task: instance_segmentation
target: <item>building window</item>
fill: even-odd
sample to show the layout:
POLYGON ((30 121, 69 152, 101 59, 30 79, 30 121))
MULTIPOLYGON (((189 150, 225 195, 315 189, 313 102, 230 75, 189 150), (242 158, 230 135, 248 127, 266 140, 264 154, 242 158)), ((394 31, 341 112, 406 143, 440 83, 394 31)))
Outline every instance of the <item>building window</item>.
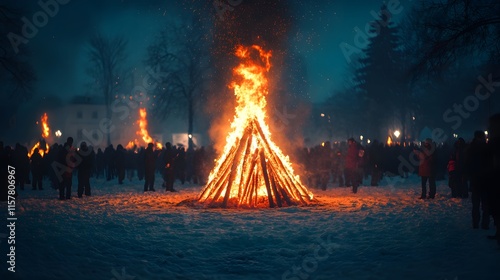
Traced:
POLYGON ((82 119, 83 117, 83 112, 81 111, 77 111, 77 117, 78 119, 82 119))
POLYGON ((92 116, 93 119, 97 119, 98 117, 98 112, 97 111, 93 111, 92 116))
POLYGON ((82 129, 78 129, 77 132, 77 139, 82 139, 83 137, 83 130, 82 129))

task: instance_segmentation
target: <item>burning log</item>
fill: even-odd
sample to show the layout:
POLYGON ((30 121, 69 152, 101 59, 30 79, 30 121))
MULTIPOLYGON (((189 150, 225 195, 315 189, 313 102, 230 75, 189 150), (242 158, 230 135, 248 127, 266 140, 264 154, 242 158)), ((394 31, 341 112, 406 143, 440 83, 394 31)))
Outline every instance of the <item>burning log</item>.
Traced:
POLYGON ((198 202, 205 206, 212 207, 251 207, 266 206, 271 208, 295 205, 307 205, 312 201, 313 196, 294 174, 290 161, 271 140, 269 129, 264 121, 267 90, 267 80, 264 74, 269 71, 271 53, 263 50, 258 46, 253 46, 249 48, 239 47, 236 53, 244 62, 234 69, 235 73, 243 79, 232 83, 238 104, 234 121, 231 125, 233 131, 227 136, 225 148, 211 173, 207 184, 200 194, 198 202), (256 57, 260 57, 260 61, 252 61, 256 57))

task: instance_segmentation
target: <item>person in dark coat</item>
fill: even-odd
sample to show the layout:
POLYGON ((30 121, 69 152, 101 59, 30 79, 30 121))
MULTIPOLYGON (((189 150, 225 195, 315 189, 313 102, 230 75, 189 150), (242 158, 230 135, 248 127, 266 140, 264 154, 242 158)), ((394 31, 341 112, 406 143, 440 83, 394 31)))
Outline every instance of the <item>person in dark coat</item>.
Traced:
MULTIPOLYGON (((0 164, 3 171, 0 171, 2 175, 2 179, 0 182, 0 201, 8 201, 9 192, 9 184, 8 175, 14 175, 17 170, 16 166, 14 165, 13 158, 13 152, 10 146, 4 147, 3 141, 0 141, 0 164)), ((15 195, 17 197, 17 189, 15 195)))
POLYGON ((496 229, 496 234, 488 237, 488 238, 497 240, 499 247, 500 245, 500 182, 498 174, 500 174, 500 114, 496 114, 489 118, 489 135, 490 137, 487 146, 488 160, 488 173, 487 177, 488 183, 486 189, 486 193, 488 209, 493 219, 496 229))
POLYGON ((153 147, 154 147, 153 143, 149 143, 147 147, 143 153, 144 157, 143 156, 144 162, 144 176, 145 174, 144 192, 149 191, 155 191, 154 186, 155 177, 156 161, 156 156, 153 147))
POLYGON ((453 172, 450 172, 450 186, 453 198, 468 198, 468 193, 467 182, 465 176, 465 141, 463 138, 459 138, 454 144, 454 148, 450 156, 449 162, 454 168, 453 172))
POLYGON ((370 166, 371 174, 371 186, 377 186, 380 181, 382 177, 382 166, 383 148, 382 144, 377 141, 379 140, 374 140, 370 147, 369 146, 368 155, 368 161, 370 166))
POLYGON ((116 148, 114 160, 117 173, 118 181, 119 184, 123 184, 123 181, 125 177, 125 170, 126 162, 125 164, 126 158, 126 151, 120 143, 116 148))
POLYGON ((27 183, 26 177, 29 177, 30 160, 28 155, 28 151, 26 147, 22 146, 20 143, 16 143, 15 148, 12 152, 12 158, 13 164, 16 168, 16 182, 17 186, 19 186, 21 190, 24 190, 25 183, 27 183))
POLYGON ((167 192, 168 191, 174 192, 176 191, 173 186, 174 185, 175 177, 175 167, 177 155, 177 150, 173 147, 172 146, 170 142, 166 142, 165 149, 162 154, 163 163, 164 169, 163 167, 164 186, 167 192))
POLYGON ((36 190, 38 185, 39 190, 43 190, 42 184, 43 174, 43 159, 40 153, 39 152, 39 148, 35 148, 30 160, 31 160, 32 185, 32 190, 36 190))
POLYGON ((109 145, 109 146, 105 148, 104 153, 105 170, 106 176, 106 180, 109 181, 114 178, 115 174, 115 152, 114 148, 112 144, 109 145))
POLYGON ((487 192, 486 194, 487 182, 485 179, 487 168, 487 147, 485 133, 482 131, 476 131, 473 139, 467 152, 465 165, 467 174, 470 181, 472 204, 472 220, 473 228, 478 229, 481 221, 481 229, 489 229, 490 218, 487 203, 487 192))
POLYGON ((174 173, 175 171, 176 176, 181 182, 183 186, 186 180, 186 169, 187 165, 186 158, 186 153, 184 147, 179 147, 177 150, 177 156, 174 163, 175 168, 174 173))
POLYGON ((73 147, 73 137, 68 137, 66 142, 60 150, 58 157, 58 162, 61 169, 61 181, 59 185, 59 199, 62 200, 67 199, 71 199, 72 178, 73 172, 74 167, 76 162, 75 151, 73 147))
POLYGON ((345 184, 347 187, 352 186, 352 192, 357 193, 359 182, 359 176, 358 172, 359 164, 359 147, 356 141, 351 137, 348 141, 348 147, 344 165, 345 180, 345 184))
POLYGON ((137 171, 137 176, 139 181, 143 180, 144 178, 145 169, 144 168, 144 160, 145 148, 142 147, 138 149, 138 153, 136 157, 135 156, 137 171))
POLYGON ((431 139, 426 139, 422 146, 422 150, 414 150, 414 153, 418 156, 419 160, 419 170, 418 172, 421 177, 421 186, 422 190, 420 199, 424 199, 428 198, 433 199, 436 193, 436 181, 435 160, 434 156, 435 148, 434 144, 431 139), (427 180, 429 183, 429 195, 427 198, 426 195, 427 191, 426 190, 427 180))
POLYGON ((101 148, 98 148, 98 150, 95 157, 95 177, 98 178, 101 176, 103 176, 104 178, 105 162, 105 157, 103 152, 101 148))
POLYGON ((90 178, 93 168, 95 157, 92 147, 87 146, 86 142, 82 142, 78 151, 77 152, 80 162, 78 166, 78 185, 77 194, 80 199, 83 196, 84 192, 86 196, 91 196, 90 178))

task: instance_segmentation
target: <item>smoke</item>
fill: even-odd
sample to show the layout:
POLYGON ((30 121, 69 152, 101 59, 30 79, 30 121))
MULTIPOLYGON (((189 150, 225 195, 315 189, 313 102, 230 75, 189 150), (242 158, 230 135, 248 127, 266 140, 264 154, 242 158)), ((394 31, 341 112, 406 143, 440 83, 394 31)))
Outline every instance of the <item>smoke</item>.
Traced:
POLYGON ((214 58, 215 70, 212 78, 211 95, 208 101, 207 112, 213 121, 209 134, 219 151, 225 143, 225 139, 230 129, 230 124, 234 116, 235 101, 233 91, 227 87, 233 77, 233 69, 238 63, 234 53, 237 45, 258 45, 272 52, 271 63, 272 67, 268 74, 269 86, 268 104, 267 109, 268 123, 273 134, 273 141, 277 143, 285 153, 295 151, 297 147, 303 146, 303 134, 301 129, 309 109, 309 101, 304 98, 307 94, 307 73, 302 57, 290 50, 290 34, 294 29, 295 21, 292 11, 290 1, 279 0, 275 1, 255 0, 257 1, 244 1, 221 14, 215 8, 212 16, 213 28, 213 40, 212 53, 214 58))

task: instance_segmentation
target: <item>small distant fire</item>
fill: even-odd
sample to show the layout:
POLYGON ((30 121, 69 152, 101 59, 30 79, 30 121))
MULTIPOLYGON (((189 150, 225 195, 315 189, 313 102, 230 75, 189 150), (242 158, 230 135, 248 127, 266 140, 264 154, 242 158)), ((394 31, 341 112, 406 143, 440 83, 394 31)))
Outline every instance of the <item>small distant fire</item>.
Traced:
POLYGON ((386 142, 387 146, 392 146, 393 145, 393 141, 391 136, 388 136, 387 141, 386 142))
MULTIPOLYGON (((139 118, 137 122, 136 122, 139 126, 139 130, 135 133, 142 138, 144 146, 148 144, 149 143, 155 143, 157 149, 162 149, 162 144, 156 141, 150 136, 147 128, 148 124, 147 119, 147 113, 146 108, 139 108, 139 118)), ((126 144, 126 149, 133 149, 134 146, 138 147, 141 146, 140 142, 136 139, 132 140, 134 141, 129 141, 127 145, 126 144)))
POLYGON ((30 150, 28 154, 29 157, 31 157, 37 147, 39 149, 39 153, 42 157, 47 153, 49 152, 49 146, 45 139, 49 137, 50 133, 50 129, 48 123, 48 117, 47 113, 44 113, 41 117, 41 122, 36 122, 37 124, 41 124, 42 132, 41 137, 42 135, 43 140, 38 141, 30 150))
POLYGON ((45 114, 41 117, 42 129, 42 137, 44 138, 48 138, 50 134, 50 129, 48 125, 48 118, 47 113, 43 113, 45 114))

